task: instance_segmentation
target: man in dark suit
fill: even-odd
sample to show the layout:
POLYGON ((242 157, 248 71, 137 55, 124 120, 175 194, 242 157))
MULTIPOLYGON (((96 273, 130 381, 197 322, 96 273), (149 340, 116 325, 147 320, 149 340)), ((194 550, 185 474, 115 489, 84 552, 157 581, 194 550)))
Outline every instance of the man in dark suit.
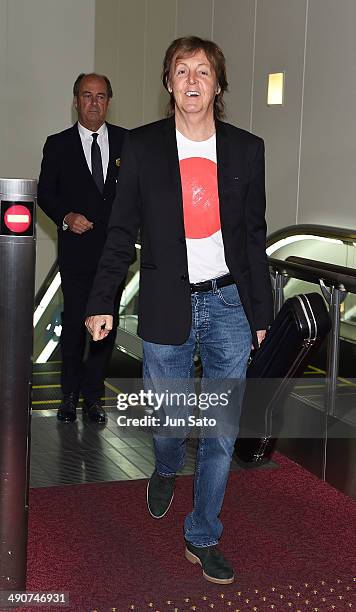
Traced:
MULTIPOLYGON (((138 332, 143 339, 145 387, 156 391, 175 390, 177 380, 189 389, 195 348, 198 344, 203 369, 202 388, 210 390, 231 379, 235 381, 234 389, 238 389, 245 377, 251 342, 258 348, 272 319, 272 297, 265 247, 266 229, 265 216, 264 143, 259 137, 220 121, 223 114, 223 94, 227 87, 224 54, 215 43, 195 37, 174 40, 166 52, 163 68, 163 83, 170 94, 171 117, 133 130, 126 136, 119 189, 113 208, 107 241, 87 307, 87 326, 95 341, 105 338, 111 329, 115 292, 134 257, 137 232, 141 234, 141 258, 138 332)), ((223 501, 235 439, 240 398, 240 393, 234 407, 233 421, 227 431, 204 431, 199 439, 194 488, 194 508, 185 519, 184 530, 187 560, 202 566, 204 578, 217 584, 228 584, 234 581, 234 570, 216 546, 223 530, 219 516, 223 501)), ((169 430, 161 426, 154 434, 156 468, 148 483, 147 498, 149 513, 156 518, 162 518, 171 506, 176 472, 185 464, 185 435, 173 423, 169 430)), ((179 414, 177 404, 166 408, 172 414, 179 414)))
MULTIPOLYGON (((74 104, 78 114, 78 121, 73 127, 48 137, 44 147, 38 187, 38 204, 58 227, 58 258, 64 302, 62 316, 61 350, 62 354, 62 384, 63 400, 56 417, 63 422, 73 422, 76 418, 76 411, 80 390, 84 398, 83 414, 96 423, 105 423, 106 416, 101 399, 103 395, 105 371, 113 348, 117 323, 117 307, 115 314, 115 323, 112 331, 101 346, 90 343, 86 365, 83 364, 86 337, 84 322, 85 307, 106 238, 108 222, 119 176, 121 150, 125 129, 105 122, 106 116, 112 96, 111 84, 107 77, 95 74, 80 74, 73 85, 74 104)), ((115 297, 116 306, 118 294, 116 290, 115 297)))

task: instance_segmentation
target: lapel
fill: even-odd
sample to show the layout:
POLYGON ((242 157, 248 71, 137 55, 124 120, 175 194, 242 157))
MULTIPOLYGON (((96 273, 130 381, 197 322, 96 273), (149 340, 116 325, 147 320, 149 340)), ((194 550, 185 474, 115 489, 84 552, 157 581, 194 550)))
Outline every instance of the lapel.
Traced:
POLYGON ((172 188, 172 216, 176 223, 176 227, 178 227, 180 232, 184 235, 184 227, 183 204, 180 173, 178 152, 177 147, 175 127, 175 121, 174 116, 165 120, 163 127, 165 138, 165 153, 169 168, 172 188))
POLYGON ((217 165, 218 189, 221 226, 224 224, 224 214, 226 206, 227 196, 226 189, 227 183, 226 178, 228 175, 230 163, 229 154, 229 146, 228 135, 226 125, 222 122, 216 119, 216 143, 217 165))
POLYGON ((96 185, 88 166, 85 156, 80 136, 77 123, 75 123, 72 129, 73 143, 73 147, 74 155, 79 163, 78 170, 87 178, 85 179, 92 182, 96 189, 97 189, 96 185))
POLYGON ((117 152, 115 148, 114 135, 111 125, 107 123, 108 136, 109 148, 109 154, 108 165, 105 183, 104 188, 104 194, 107 189, 109 185, 115 182, 116 177, 117 173, 116 161, 115 157, 117 152))

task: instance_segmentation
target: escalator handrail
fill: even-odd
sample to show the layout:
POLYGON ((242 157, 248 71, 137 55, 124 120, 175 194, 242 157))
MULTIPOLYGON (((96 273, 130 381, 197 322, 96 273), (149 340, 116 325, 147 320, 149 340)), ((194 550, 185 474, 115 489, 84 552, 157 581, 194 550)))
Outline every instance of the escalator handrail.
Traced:
POLYGON ((304 281, 318 284, 321 279, 328 285, 333 286, 343 286, 348 292, 356 293, 356 270, 351 268, 303 258, 292 256, 283 261, 272 257, 268 257, 268 261, 270 268, 277 271, 282 274, 304 281))
POLYGON ((56 259, 47 274, 45 278, 37 292, 35 296, 34 305, 35 309, 37 308, 49 287, 54 279, 54 278, 58 271, 58 260, 56 259))
POLYGON ((267 247, 268 247, 279 241, 294 235, 314 235, 317 237, 336 239, 348 244, 356 243, 356 230, 349 228, 345 228, 314 224, 298 224, 284 227, 277 230, 268 235, 267 240, 267 247))
MULTIPOLYGON (((267 236, 266 245, 268 247, 279 241, 294 235, 312 235, 334 239, 338 239, 348 244, 356 243, 356 232, 349 228, 343 228, 323 225, 311 224, 298 224, 284 227, 273 232, 267 236)), ((35 308, 38 306, 40 302, 54 278, 58 270, 58 260, 56 259, 45 278, 35 297, 35 308)), ((322 268, 321 264, 318 268, 322 268)))

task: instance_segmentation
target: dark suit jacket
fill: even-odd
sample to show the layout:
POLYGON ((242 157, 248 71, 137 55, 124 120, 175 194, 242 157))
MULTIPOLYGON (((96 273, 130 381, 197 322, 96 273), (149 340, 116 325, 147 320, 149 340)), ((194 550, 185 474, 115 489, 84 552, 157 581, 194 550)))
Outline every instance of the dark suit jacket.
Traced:
MULTIPOLYGON (((182 344, 188 337, 191 325, 191 303, 183 215, 181 186, 174 117, 132 130, 126 137, 123 149, 120 182, 110 221, 107 240, 87 307, 87 314, 112 314, 116 286, 122 281, 135 255, 134 245, 139 228, 141 233, 141 256, 138 334, 145 340, 163 344, 182 344)), ((217 121, 216 128, 218 182, 221 224, 227 266, 238 286, 244 308, 256 343, 255 331, 266 328, 272 320, 272 298, 265 246, 266 229, 265 211, 264 144, 260 138, 226 123, 217 121)))
POLYGON ((38 186, 38 204, 55 223, 58 227, 58 255, 60 268, 70 268, 78 270, 95 270, 105 242, 108 222, 115 196, 120 166, 121 150, 126 130, 120 127, 107 124, 109 144, 109 160, 105 185, 103 195, 99 192, 87 164, 77 125, 59 133, 49 136, 44 146, 42 163, 38 186), (62 224, 64 216, 71 211, 83 214, 94 223, 93 230, 88 231, 81 235, 75 234, 69 230, 63 231, 62 224))

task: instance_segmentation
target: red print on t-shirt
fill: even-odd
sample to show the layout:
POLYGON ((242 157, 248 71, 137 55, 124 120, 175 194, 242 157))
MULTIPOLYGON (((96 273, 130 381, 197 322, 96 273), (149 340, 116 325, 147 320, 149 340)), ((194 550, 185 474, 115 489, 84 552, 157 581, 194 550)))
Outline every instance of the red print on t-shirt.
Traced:
POLYGON ((214 234, 221 228, 220 220, 217 175, 217 168, 216 163, 206 158, 193 157, 180 160, 180 169, 183 199, 184 221, 186 238, 197 239, 206 238, 214 234))

